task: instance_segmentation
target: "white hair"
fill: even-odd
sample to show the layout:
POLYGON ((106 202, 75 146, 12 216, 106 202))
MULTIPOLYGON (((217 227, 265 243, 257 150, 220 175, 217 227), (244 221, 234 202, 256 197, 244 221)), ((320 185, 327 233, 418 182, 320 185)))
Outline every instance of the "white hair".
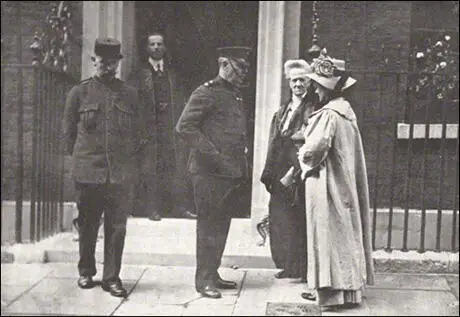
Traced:
POLYGON ((294 60, 287 60, 284 64, 284 74, 287 80, 288 78, 289 80, 289 71, 294 68, 301 69, 305 70, 306 73, 312 73, 313 71, 313 69, 305 60, 301 59, 296 59, 294 60))

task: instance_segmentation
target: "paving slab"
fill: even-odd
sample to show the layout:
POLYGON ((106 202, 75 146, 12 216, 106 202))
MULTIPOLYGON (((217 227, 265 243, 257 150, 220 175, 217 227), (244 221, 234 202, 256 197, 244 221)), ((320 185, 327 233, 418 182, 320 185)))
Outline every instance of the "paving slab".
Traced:
POLYGON ((368 289, 366 292, 365 304, 369 307, 369 314, 375 316, 383 315, 390 316, 404 315, 405 316, 458 316, 458 301, 452 293, 445 291, 402 290, 374 289, 368 289))
POLYGON ((197 304, 197 303, 189 305, 185 308, 184 307, 183 316, 232 316, 234 308, 234 305, 226 305, 223 301, 225 294, 222 299, 207 299, 206 304, 197 304), (207 301, 212 301, 210 300, 214 301, 212 303, 207 301))
POLYGON ((132 315, 144 316, 148 315, 155 316, 184 316, 183 312, 184 308, 182 305, 171 305, 153 304, 149 302, 138 302, 128 298, 127 300, 123 302, 113 314, 115 316, 134 316, 132 315))
POLYGON ((1 285, 32 285, 36 283, 42 279, 50 273, 52 269, 49 265, 45 264, 35 263, 31 264, 9 263, 1 263, 1 270, 2 271, 1 278, 1 285))
POLYGON ((301 282, 297 279, 275 279, 274 274, 279 270, 248 269, 245 276, 244 285, 237 302, 233 314, 235 316, 261 316, 265 315, 267 303, 272 302, 307 303, 314 305, 315 301, 310 303, 301 298, 301 293, 307 290, 306 284, 301 282))
POLYGON ((3 314, 3 310, 21 295, 27 291, 33 286, 27 285, 1 285, 1 306, 2 312, 3 314))
POLYGON ((194 271, 192 267, 166 267, 157 266, 147 268, 134 289, 127 302, 123 306, 124 311, 131 307, 143 307, 142 310, 153 308, 158 305, 181 305, 197 299, 199 297, 194 288, 194 271))
POLYGON ((443 276, 445 277, 450 288, 452 292, 457 299, 458 301, 459 297, 459 275, 447 275, 443 276))
MULTIPOLYGON (((82 290, 78 288, 74 279, 64 278, 45 278, 34 287, 15 301, 4 310, 6 313, 37 314, 44 314, 61 315, 65 314, 80 315, 110 315, 120 304, 122 299, 114 297, 97 286, 91 289, 82 290)), ((131 291, 135 284, 135 280, 124 281, 124 285, 128 292, 131 291)))
MULTIPOLYGON (((267 269, 242 269, 220 268, 219 273, 225 279, 237 281, 239 288, 235 290, 222 290, 223 298, 219 299, 204 298, 195 291, 194 282, 195 268, 188 266, 151 266, 123 264, 121 275, 123 283, 130 293, 126 300, 113 297, 98 286, 89 290, 79 289, 76 284, 78 275, 76 263, 14 264, 2 264, 2 315, 108 315, 125 316, 129 315, 192 316, 206 315, 215 316, 262 316, 266 314, 268 303, 311 305, 313 311, 317 303, 302 299, 300 294, 307 290, 307 285, 296 279, 275 279, 274 274, 279 270, 267 269)), ((375 285, 365 290, 363 303, 352 309, 342 309, 337 311, 322 309, 321 314, 325 316, 356 316, 409 315, 458 316, 458 275, 377 273, 375 285)), ((103 265, 98 264, 96 279, 100 279, 103 265)), ((289 310, 280 312, 286 314, 289 310)))
POLYGON ((1 305, 2 313, 13 301, 33 287, 49 274, 52 271, 50 267, 45 264, 37 264, 1 263, 1 305))

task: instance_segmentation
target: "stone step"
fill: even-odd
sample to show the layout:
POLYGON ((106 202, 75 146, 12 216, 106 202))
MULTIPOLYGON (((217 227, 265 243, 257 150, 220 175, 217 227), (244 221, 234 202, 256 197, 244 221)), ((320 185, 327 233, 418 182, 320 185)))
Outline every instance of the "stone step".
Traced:
MULTIPOLYGON (((196 220, 184 219, 165 218, 160 221, 151 221, 145 218, 129 218, 123 258, 123 263, 141 265, 188 266, 195 266, 196 220)), ((275 268, 270 254, 269 238, 263 246, 258 245, 260 238, 252 229, 250 219, 233 219, 222 261, 222 266, 237 268, 258 268, 271 269, 275 268)), ((429 252, 419 253, 415 251, 404 252, 396 251, 389 253, 379 249, 373 253, 377 272, 458 273, 458 253, 444 252, 429 252)), ((6 248, 2 248, 2 262, 47 262, 78 263, 78 244, 76 232, 64 232, 34 244, 19 244, 6 248)), ((96 261, 102 264, 103 256, 103 231, 101 226, 96 251, 96 261)))

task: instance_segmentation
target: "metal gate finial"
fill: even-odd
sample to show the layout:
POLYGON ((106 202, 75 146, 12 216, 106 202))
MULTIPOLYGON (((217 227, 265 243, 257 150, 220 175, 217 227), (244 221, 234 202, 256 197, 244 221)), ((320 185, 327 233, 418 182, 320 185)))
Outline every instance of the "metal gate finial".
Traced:
POLYGON ((318 42, 317 29, 318 28, 319 16, 316 5, 318 1, 313 1, 313 6, 312 11, 313 9, 312 26, 312 45, 308 51, 308 54, 311 59, 316 58, 319 56, 321 49, 319 45, 317 44, 318 42))

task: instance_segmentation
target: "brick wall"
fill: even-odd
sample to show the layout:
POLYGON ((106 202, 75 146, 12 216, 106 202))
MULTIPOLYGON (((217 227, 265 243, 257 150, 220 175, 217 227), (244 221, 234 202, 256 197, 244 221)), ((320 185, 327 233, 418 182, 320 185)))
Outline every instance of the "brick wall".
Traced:
MULTIPOLYGON (((446 156, 444 182, 440 185, 440 140, 429 140, 426 144, 427 154, 425 160, 426 175, 424 192, 423 183, 424 171, 423 167, 425 143, 421 141, 414 142, 412 151, 413 159, 412 168, 408 174, 408 141, 394 139, 396 122, 403 122, 406 108, 407 75, 396 73, 409 71, 409 56, 412 10, 412 2, 408 1, 359 1, 347 2, 318 2, 319 22, 318 30, 319 46, 327 48, 329 54, 335 58, 346 59, 351 58, 350 68, 357 70, 352 75, 359 81, 350 98, 353 107, 357 115, 363 139, 367 162, 371 204, 380 207, 389 207, 392 189, 394 194, 393 206, 405 207, 406 193, 406 180, 411 179, 408 185, 409 208, 421 208, 424 198, 426 207, 436 209, 441 187, 443 192, 443 208, 448 209, 453 208, 454 201, 459 198, 455 196, 456 140, 447 140, 446 145, 446 156), (382 43, 384 47, 384 55, 389 63, 385 67, 391 73, 383 75, 374 72, 382 66, 382 43), (397 151, 394 165, 393 163, 393 151, 397 151), (392 183, 392 169, 395 169, 394 181, 392 183), (401 45, 400 56, 397 46, 401 45)), ((311 3, 303 4, 300 51, 306 56, 306 51, 311 45, 311 3)), ((449 110, 448 121, 458 123, 458 106, 449 110)), ((430 120, 440 122, 439 116, 431 115, 430 120)), ((424 110, 423 115, 416 118, 417 122, 424 122, 424 110)))
MULTIPOLYGON (((29 201, 31 189, 32 143, 33 115, 33 108, 34 78, 32 69, 22 69, 22 76, 23 85, 19 85, 21 72, 18 68, 2 68, 2 86, 4 90, 2 106, 2 200, 15 200, 18 159, 17 153, 18 143, 18 111, 21 94, 24 114, 23 129, 24 143, 23 147, 24 159, 24 178, 23 187, 24 191, 23 198, 29 201)), ((33 54, 29 47, 33 41, 34 32, 42 33, 45 20, 50 11, 52 1, 23 1, 19 2, 7 1, 2 1, 2 64, 32 64, 33 54)), ((79 43, 82 33, 82 1, 69 1, 75 13, 72 18, 73 24, 73 36, 72 40, 70 73, 76 78, 80 78, 81 60, 81 47, 79 43)), ((65 200, 73 200, 73 186, 70 181, 70 175, 69 160, 66 159, 65 174, 65 190, 64 196, 65 200)))

